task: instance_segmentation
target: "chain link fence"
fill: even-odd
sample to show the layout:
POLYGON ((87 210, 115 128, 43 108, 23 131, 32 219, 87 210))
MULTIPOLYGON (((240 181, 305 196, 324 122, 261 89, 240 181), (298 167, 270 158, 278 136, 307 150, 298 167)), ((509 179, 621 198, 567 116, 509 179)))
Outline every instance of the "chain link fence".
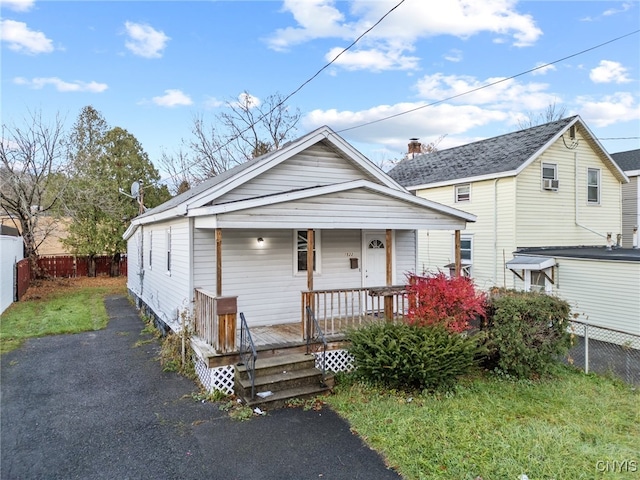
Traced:
POLYGON ((612 329, 591 325, 583 322, 571 321, 569 329, 574 339, 574 345, 568 354, 567 359, 568 363, 581 369, 586 373, 593 372, 606 375, 613 375, 632 385, 640 385, 640 336, 612 329))

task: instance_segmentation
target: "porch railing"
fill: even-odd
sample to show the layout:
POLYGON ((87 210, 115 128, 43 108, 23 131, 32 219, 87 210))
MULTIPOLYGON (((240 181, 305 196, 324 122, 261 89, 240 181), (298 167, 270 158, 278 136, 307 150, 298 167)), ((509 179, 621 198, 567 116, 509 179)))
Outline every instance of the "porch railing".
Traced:
POLYGON ((255 398, 255 365, 257 357, 257 353, 249 328, 243 313, 240 313, 241 323, 241 336, 239 353, 241 361, 239 365, 244 365, 246 370, 247 375, 251 383, 251 398, 255 398))
POLYGON ((236 324, 237 306, 236 297, 217 297, 212 293, 199 288, 195 290, 194 298, 195 302, 195 334, 213 348, 219 353, 227 353, 236 351, 236 324))
POLYGON ((307 315, 306 338, 306 353, 310 354, 314 346, 321 346, 322 350, 322 355, 320 360, 322 375, 322 383, 325 384, 326 376, 326 361, 327 341, 322 330, 317 321, 311 308, 307 305, 306 310, 307 315))
POLYGON ((376 319, 405 317, 409 308, 409 297, 406 286, 402 285, 388 286, 339 289, 302 291, 302 307, 301 322, 306 331, 305 320, 306 308, 310 307, 325 335, 335 335, 343 333, 348 328, 370 323, 376 319))

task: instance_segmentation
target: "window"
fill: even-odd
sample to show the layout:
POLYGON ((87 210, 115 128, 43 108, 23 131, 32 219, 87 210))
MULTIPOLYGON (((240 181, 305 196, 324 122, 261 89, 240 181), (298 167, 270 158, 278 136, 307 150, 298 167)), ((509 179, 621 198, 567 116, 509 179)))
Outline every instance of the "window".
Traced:
MULTIPOLYGON (((472 273, 473 257, 473 235, 461 235, 460 245, 461 267, 461 276, 471 277, 472 273)), ((451 277, 455 275, 455 262, 445 266, 449 269, 451 277)), ((452 258, 455 258, 455 236, 453 242, 453 251, 452 258)))
POLYGON ((533 270, 530 273, 530 291, 539 292, 546 292, 546 277, 543 271, 537 270, 539 271, 533 270))
MULTIPOLYGON (((295 232, 295 260, 296 272, 307 272, 307 255, 308 247, 307 230, 299 230, 295 232)), ((318 272, 319 257, 320 233, 319 231, 314 230, 314 239, 313 262, 313 271, 318 272)))
POLYGON ((464 184, 460 185, 456 185, 455 188, 455 201, 458 202, 463 202, 470 201, 470 184, 464 184))
POLYGON ((587 188, 587 195, 588 203, 593 204, 600 204, 600 169, 590 168, 588 169, 587 188))
POLYGON ((171 247, 172 249, 171 242, 171 228, 166 229, 166 258, 167 272, 170 273, 171 271, 171 247))
POLYGON ((558 190, 559 183, 557 173, 557 165, 549 163, 542 163, 542 186, 543 190, 558 190))
POLYGON ((151 271, 152 267, 152 258, 153 244, 152 240, 153 240, 152 232, 150 230, 149 235, 149 268, 151 271))

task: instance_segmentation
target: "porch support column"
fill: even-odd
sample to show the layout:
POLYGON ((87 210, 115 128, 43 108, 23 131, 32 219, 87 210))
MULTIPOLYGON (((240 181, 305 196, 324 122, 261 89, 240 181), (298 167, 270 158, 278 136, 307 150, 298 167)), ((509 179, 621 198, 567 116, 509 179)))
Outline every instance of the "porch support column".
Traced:
POLYGON ((308 229, 307 232, 307 288, 309 292, 313 290, 314 250, 314 229, 308 229))
MULTIPOLYGON (((393 255, 392 230, 387 228, 386 233, 386 285, 390 287, 393 283, 392 271, 393 255)), ((393 320, 393 296, 387 294, 384 298, 384 314, 386 320, 393 320)))
POLYGON ((222 297, 222 230, 219 228, 215 228, 215 238, 216 260, 216 297, 222 297))
POLYGON ((455 277, 459 277, 461 273, 461 234, 460 230, 455 230, 454 244, 455 258, 455 277))

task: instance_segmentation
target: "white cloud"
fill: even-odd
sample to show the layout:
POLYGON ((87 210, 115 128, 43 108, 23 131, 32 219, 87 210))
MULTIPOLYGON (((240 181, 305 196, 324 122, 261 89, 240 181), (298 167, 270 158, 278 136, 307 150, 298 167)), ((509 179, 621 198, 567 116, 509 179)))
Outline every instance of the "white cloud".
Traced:
POLYGON ((64 81, 56 77, 40 77, 29 80, 22 77, 17 77, 13 79, 15 84, 27 86, 33 89, 41 89, 48 85, 52 85, 58 92, 80 92, 101 93, 108 89, 108 84, 100 83, 94 81, 88 82, 76 81, 70 82, 64 81))
POLYGON ((10 49, 21 53, 32 54, 49 53, 54 50, 51 40, 46 37, 44 33, 36 31, 30 30, 26 23, 10 20, 0 20, 0 38, 3 42, 7 42, 10 49))
POLYGON ((211 97, 207 96, 204 103, 205 108, 216 108, 220 107, 224 105, 224 102, 214 97, 211 97))
POLYGON ((616 14, 625 12, 632 8, 633 6, 630 2, 626 2, 621 5, 621 8, 617 9, 613 8, 607 10, 602 13, 603 16, 611 16, 616 14))
POLYGON ((553 71, 557 70, 555 66, 556 65, 547 65, 543 62, 539 62, 535 64, 537 69, 530 73, 532 73, 532 75, 545 75, 550 72, 553 71))
MULTIPOLYGON (((501 42, 510 37, 514 46, 520 47, 534 44, 542 33, 531 16, 517 13, 514 0, 497 0, 471 3, 466 0, 452 0, 439 3, 436 9, 430 2, 408 2, 401 5, 362 39, 353 53, 342 57, 339 64, 348 69, 351 61, 351 69, 370 68, 378 70, 386 69, 415 68, 418 59, 405 56, 404 52, 413 51, 415 43, 420 39, 442 35, 450 35, 465 39, 485 31, 495 34, 501 42)), ((396 0, 356 0, 350 3, 349 20, 337 7, 346 3, 331 0, 285 0, 283 10, 292 14, 297 25, 277 30, 266 42, 271 49, 284 50, 301 43, 319 38, 337 38, 345 41, 345 45, 333 47, 326 57, 333 57, 332 53, 344 48, 381 18, 396 4, 396 0)))
POLYGON ((244 92, 238 95, 238 99, 236 105, 240 107, 244 107, 253 108, 260 106, 261 100, 257 97, 250 94, 246 92, 244 92))
MULTIPOLYGON (((368 50, 345 51, 333 64, 342 66, 347 70, 369 70, 374 72, 388 70, 414 70, 418 68, 419 57, 404 56, 398 51, 394 52, 372 49, 368 50)), ((343 49, 341 48, 334 48, 327 53, 325 57, 327 61, 333 60, 343 49)))
POLYGON ((448 61, 456 63, 461 61, 463 58, 463 52, 457 49, 453 49, 444 55, 444 59, 448 61))
POLYGON ((606 60, 601 60, 599 66, 591 69, 589 76, 594 83, 627 83, 632 81, 627 75, 627 69, 618 62, 606 60))
POLYGON ((25 12, 31 9, 35 3, 35 0, 2 0, 2 7, 5 7, 15 11, 21 12, 25 12))
POLYGON ((176 89, 168 89, 164 91, 165 95, 161 96, 157 96, 152 98, 153 103, 157 105, 165 107, 186 106, 193 104, 191 98, 180 90, 176 89))
POLYGON ((426 75, 415 84, 420 97, 432 101, 440 101, 453 97, 449 102, 477 105, 489 105, 503 109, 516 110, 539 110, 557 101, 557 96, 546 92, 548 85, 543 83, 532 83, 522 84, 513 79, 506 79, 501 77, 489 78, 483 81, 470 76, 445 75, 439 73, 431 75, 426 75), (484 88, 484 86, 493 83, 497 84, 484 88))
POLYGON ((619 122, 633 120, 640 121, 639 108, 632 94, 628 92, 618 92, 611 95, 607 95, 598 100, 588 96, 581 96, 576 99, 576 103, 580 105, 579 111, 581 116, 589 125, 593 125, 597 127, 604 127, 619 122))
POLYGON ((417 137, 426 142, 446 134, 449 143, 456 143, 455 138, 449 138, 449 135, 461 134, 473 128, 485 125, 491 122, 510 120, 507 113, 494 109, 485 109, 471 105, 462 105, 458 106, 446 104, 422 108, 423 103, 400 103, 392 105, 382 105, 361 111, 315 110, 306 115, 302 121, 304 128, 310 130, 323 125, 329 125, 337 131, 419 108, 411 113, 398 116, 394 118, 341 133, 349 141, 380 145, 399 153, 406 151, 408 138, 417 137))
POLYGON ((125 42, 125 45, 133 54, 147 58, 160 58, 164 49, 166 48, 167 42, 171 39, 162 31, 156 30, 152 27, 148 25, 130 22, 126 21, 125 26, 129 40, 125 42))

